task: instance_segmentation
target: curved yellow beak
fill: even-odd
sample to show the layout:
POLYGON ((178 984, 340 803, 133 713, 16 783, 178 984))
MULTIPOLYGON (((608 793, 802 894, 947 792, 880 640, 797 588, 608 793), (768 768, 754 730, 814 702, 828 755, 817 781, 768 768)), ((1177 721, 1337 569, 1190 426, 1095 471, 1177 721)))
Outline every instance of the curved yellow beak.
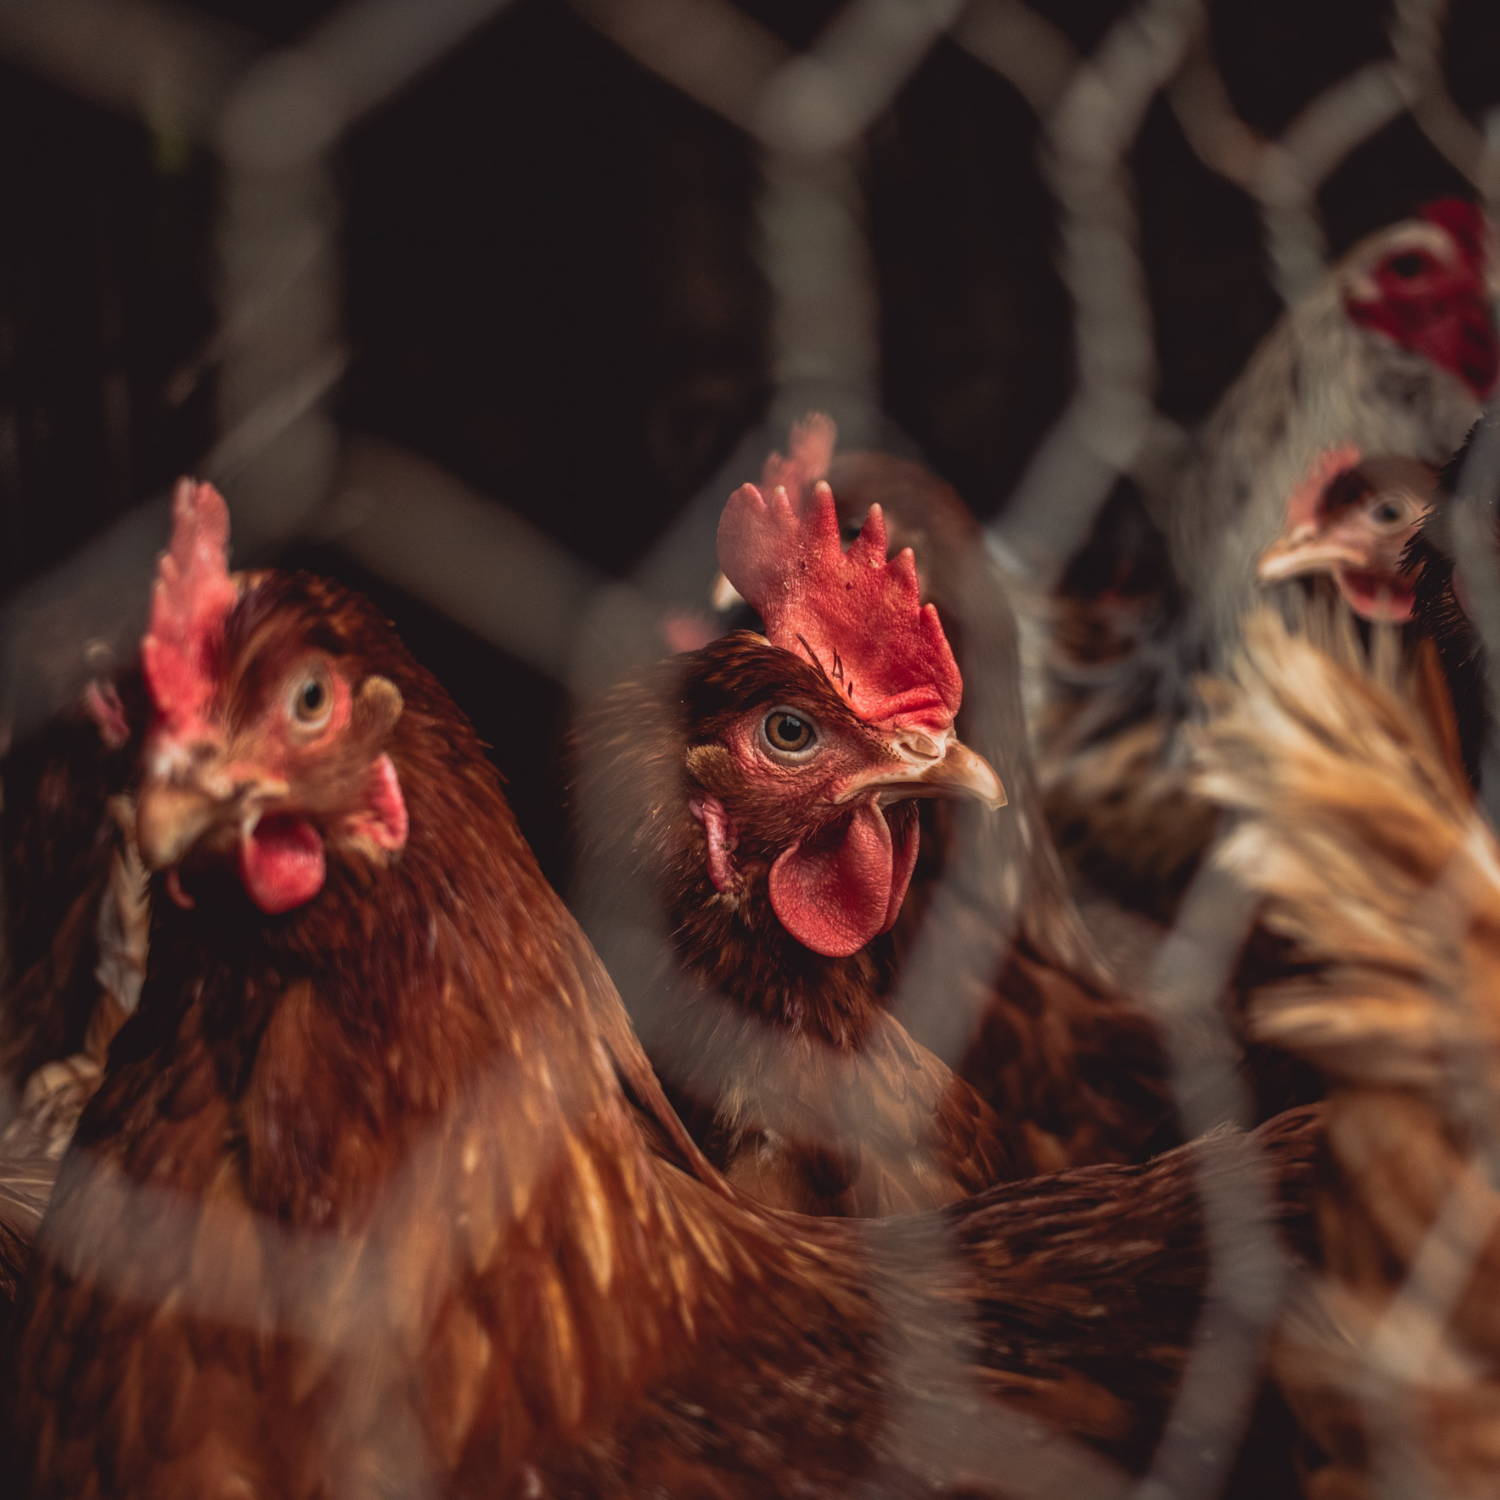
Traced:
POLYGON ((972 798, 993 811, 1006 806, 1008 798, 1001 781, 989 762, 952 736, 942 743, 918 732, 903 731, 891 739, 892 760, 852 776, 835 799, 843 803, 876 789, 881 807, 914 797, 972 798))

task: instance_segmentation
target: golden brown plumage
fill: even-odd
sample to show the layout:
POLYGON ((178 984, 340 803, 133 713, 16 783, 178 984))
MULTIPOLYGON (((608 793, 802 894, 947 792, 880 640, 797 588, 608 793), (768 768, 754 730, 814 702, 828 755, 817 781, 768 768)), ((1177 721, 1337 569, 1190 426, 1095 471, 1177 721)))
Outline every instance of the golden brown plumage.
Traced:
MULTIPOLYGON (((833 424, 816 414, 793 431, 791 459, 769 458, 762 483, 732 497, 720 529, 720 561, 770 615, 771 640, 741 630, 614 692, 586 724, 579 743, 581 817, 593 923, 678 1108, 717 1166, 768 1201, 806 1211, 885 1214, 945 1202, 990 1182, 1089 1161, 1129 1159, 1167 1115, 1162 1057, 1151 1021, 1110 994, 1069 899, 1036 802, 1017 688, 1015 625, 972 518, 953 493, 916 465, 870 453, 832 458, 833 424), (852 938, 827 944, 824 920, 805 922, 777 875, 804 849, 835 850, 842 870, 870 775, 895 775, 903 728, 857 702, 853 682, 867 684, 919 618, 944 656, 949 615, 917 609, 923 591, 953 610, 955 644, 976 666, 962 701, 953 667, 938 735, 950 762, 973 754, 950 736, 956 711, 1016 782, 1006 810, 983 806, 973 775, 881 784, 875 827, 890 847, 873 917, 852 938), (847 583, 911 567, 911 545, 919 574, 905 574, 906 603, 887 620, 849 609, 789 625, 780 617, 804 595, 839 600, 847 583), (830 516, 821 542, 783 573, 775 541, 816 527, 820 506, 839 515, 848 554, 836 551, 830 516), (788 709, 811 740, 793 755, 781 755, 766 736, 788 709), (770 528, 748 558, 739 531, 742 504, 752 526, 770 528), (936 807, 897 800, 945 791, 975 798, 936 807), (963 1068, 962 1078, 904 1028, 906 1021, 963 1068), (899 962, 931 921, 926 961, 899 962), (889 1009, 902 972, 925 977, 901 993, 899 1022, 889 1009), (784 493, 785 522, 763 508, 784 493)), ((854 901, 862 881, 846 878, 838 896, 854 901)))
POLYGON ((1278 1335, 1274 1369, 1311 1443, 1311 1494, 1343 1497, 1419 1489, 1464 1497, 1491 1494, 1500 1482, 1500 1449, 1494 1442, 1500 1327, 1492 1313, 1500 1276, 1500 1203, 1491 1178, 1500 1004, 1500 847, 1474 806, 1452 732, 1433 725, 1430 677, 1396 669, 1394 648, 1373 668, 1359 661, 1347 638, 1326 650, 1264 615, 1253 621, 1234 690, 1219 686, 1201 749, 1200 789, 1239 817, 1218 858, 1264 900, 1264 924, 1291 944, 1305 971, 1265 985, 1249 996, 1246 1024, 1252 1037, 1313 1062, 1332 1082, 1318 1222, 1328 1273, 1311 1286, 1278 1335))
MULTIPOLYGON (((783 927, 768 893, 768 871, 786 846, 839 813, 825 804, 821 785, 746 774, 726 751, 735 722, 778 705, 794 707, 828 739, 846 733, 857 750, 869 736, 818 670, 756 636, 740 631, 612 692, 582 726, 577 749, 580 810, 587 843, 592 922, 624 986, 653 1060, 694 1136, 729 1179, 766 1202, 806 1212, 879 1215, 942 1204, 992 1183, 1030 1174, 1026 1140, 891 1017, 883 1004, 890 964, 888 943, 870 944, 842 957, 814 953, 783 927), (707 833, 692 806, 713 795, 734 827, 734 889, 715 889, 707 833), (635 945, 619 941, 625 930, 639 935, 635 945)), ((907 802, 885 812, 900 836, 911 836, 915 808, 907 802)))
MULTIPOLYGON (((18 1494, 679 1494, 820 1496, 848 1493, 874 1475, 900 1493, 1107 1494, 1119 1480, 1100 1454, 1139 1470, 1160 1428, 1203 1292, 1205 1265, 1195 1186, 1246 1170, 1242 1138, 1222 1135, 1139 1168, 1106 1166, 995 1191, 937 1215, 865 1225, 795 1218, 748 1205, 694 1153, 652 1082, 604 972, 530 857, 471 729, 370 606, 329 584, 271 573, 242 580, 238 602, 191 625, 173 666, 173 702, 148 744, 140 845, 157 865, 148 982, 78 1130, 40 1239, 0 1378, 6 1469, 18 1494), (652 1152, 630 1101, 649 1113, 684 1171, 652 1152), (313 882, 302 904, 266 911, 313 882)), ((1298 1229, 1316 1121, 1304 1113, 1261 1133, 1279 1216, 1298 1229)))

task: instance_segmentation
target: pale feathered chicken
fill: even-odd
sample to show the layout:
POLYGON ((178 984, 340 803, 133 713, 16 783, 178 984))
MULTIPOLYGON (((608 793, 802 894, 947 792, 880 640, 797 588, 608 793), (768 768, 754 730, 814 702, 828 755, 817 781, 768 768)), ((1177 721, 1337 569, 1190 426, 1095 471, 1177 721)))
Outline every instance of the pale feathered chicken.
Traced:
MULTIPOLYGON (((1331 456, 1346 470, 1379 460, 1440 468, 1468 430, 1494 383, 1499 357, 1488 301, 1482 219, 1472 205, 1445 199, 1357 244, 1306 300, 1286 313, 1205 423, 1160 520, 1175 593, 1125 654, 1110 661, 1060 661, 1055 699, 1044 718, 1039 750, 1048 814, 1065 855, 1086 877, 1125 905, 1167 920, 1213 833, 1215 815, 1187 788, 1179 726, 1192 713, 1194 674, 1224 669, 1236 648, 1240 620, 1268 582, 1284 587, 1299 570, 1285 555, 1267 572, 1263 559, 1300 528, 1325 526, 1359 497, 1327 486, 1341 466, 1319 475, 1331 456)), ((1318 566, 1344 573, 1343 596, 1375 608, 1391 584, 1359 578, 1366 565, 1351 553, 1340 562, 1326 547, 1318 566)))
POLYGON ((1306 970, 1251 993, 1245 1019, 1250 1036, 1313 1062, 1332 1082, 1318 1222, 1327 1271, 1308 1285, 1278 1334, 1272 1363, 1306 1437, 1310 1495, 1322 1497, 1409 1493, 1478 1498, 1500 1492, 1500 1320, 1494 1311, 1500 1286, 1500 1110, 1500 846, 1474 806, 1451 728, 1436 716, 1430 663, 1405 664, 1389 638, 1367 663, 1348 632, 1317 643, 1263 614, 1250 625, 1235 687, 1212 688, 1213 715, 1201 741, 1199 790, 1238 818, 1216 858, 1263 899, 1262 921, 1291 944, 1306 970))

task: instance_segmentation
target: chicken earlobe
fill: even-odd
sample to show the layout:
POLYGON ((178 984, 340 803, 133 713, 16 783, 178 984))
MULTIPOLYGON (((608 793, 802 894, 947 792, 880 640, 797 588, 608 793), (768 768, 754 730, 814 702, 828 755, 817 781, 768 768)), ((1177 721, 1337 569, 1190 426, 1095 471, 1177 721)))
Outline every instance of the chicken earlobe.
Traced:
POLYGON ((351 816, 346 825, 346 837, 365 844, 372 850, 388 853, 398 852, 404 847, 409 831, 409 819, 395 766, 388 754, 381 754, 375 762, 368 777, 365 806, 351 816))
POLYGON ((767 885, 773 910, 787 931, 807 948, 826 957, 848 957, 894 924, 913 874, 918 850, 918 831, 913 821, 894 840, 887 820, 873 800, 858 805, 847 823, 790 846, 774 862, 767 885))
POLYGON ((740 888, 740 878, 732 859, 738 840, 732 822, 720 800, 706 795, 690 799, 689 810, 703 827, 707 846, 706 866, 715 888, 720 894, 732 894, 740 888))

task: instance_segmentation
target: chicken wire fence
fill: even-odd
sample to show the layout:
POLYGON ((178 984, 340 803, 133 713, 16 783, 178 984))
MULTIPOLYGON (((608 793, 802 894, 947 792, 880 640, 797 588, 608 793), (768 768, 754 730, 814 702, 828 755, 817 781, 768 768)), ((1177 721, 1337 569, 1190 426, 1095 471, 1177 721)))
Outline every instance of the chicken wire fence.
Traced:
MULTIPOLYGON (((1348 155, 1405 113, 1493 212, 1500 206, 1500 109, 1476 125, 1444 85, 1445 0, 1396 0, 1388 18, 1389 50, 1317 95, 1274 140, 1237 118, 1214 55, 1203 0, 1144 0, 1121 13, 1087 54, 1022 0, 851 0, 799 51, 726 0, 574 0, 574 11, 637 63, 745 133, 759 153, 758 252, 772 298, 773 398, 765 415, 627 579, 606 578, 527 520, 415 452, 339 430, 330 403, 349 362, 342 323, 340 147, 351 129, 501 14, 507 0, 355 0, 285 47, 257 50, 200 15, 138 0, 6 0, 0 7, 0 54, 79 96, 211 149, 222 168, 216 231, 220 295, 216 332, 201 358, 216 371, 217 439, 197 467, 229 496, 240 556, 258 557, 299 536, 330 538, 361 565, 586 700, 660 655, 662 613, 705 601, 721 505, 808 409, 829 410, 855 446, 881 432, 879 301, 859 167, 869 134, 942 36, 1008 81, 1040 121, 1041 169, 1058 211, 1059 269, 1072 303, 1076 377, 1072 393, 986 535, 1000 572, 1031 590, 1052 585, 1122 475, 1147 488, 1184 433, 1156 404, 1157 354, 1130 157, 1151 105, 1164 98, 1200 161, 1254 199, 1277 292, 1289 304, 1314 284, 1331 256, 1317 193, 1348 155)), ((1210 1496, 1221 1486, 1254 1395, 1264 1347, 1286 1283, 1264 1184, 1248 1165, 1227 1188, 1206 1182, 1204 1208, 1213 1263, 1206 1300, 1178 1402, 1138 1496, 1210 1496)), ((138 628, 166 518, 164 499, 136 510, 12 599, 0 620, 13 732, 23 732, 76 693, 102 641, 122 649, 138 628)), ((1186 1134, 1248 1115, 1217 1003, 1254 914, 1248 898, 1210 870, 1195 882, 1151 969, 1151 996, 1171 1040, 1186 1134)), ((999 965, 1006 934, 980 956, 938 941, 946 885, 903 977, 896 1010, 929 1004, 975 964, 999 965)), ((1035 1494, 1124 1493, 1121 1479, 1085 1450, 1062 1448, 1021 1487, 1035 1494)), ((649 976, 665 935, 648 908, 619 914, 600 941, 627 992, 630 966, 649 976)), ((949 1471, 1009 1470, 1028 1447, 1019 1431, 945 1432, 949 1471)), ((1471 549, 1461 563, 1485 638, 1500 644, 1500 586, 1471 549)), ((1449 1306, 1482 1247, 1482 1238, 1434 1284, 1420 1256, 1405 1297, 1449 1306)), ((1380 1331, 1367 1350, 1372 1388, 1400 1372, 1380 1331)), ((964 1385, 964 1328, 953 1327, 949 1380, 964 1385)), ((1421 1493, 1410 1472, 1391 1470, 1383 1493, 1421 1493)), ((992 682, 969 669, 968 696, 981 714, 992 682)), ((1495 463, 1479 449, 1468 490, 1483 491, 1495 463)), ((930 1257, 948 1253, 935 1230, 930 1257)))

